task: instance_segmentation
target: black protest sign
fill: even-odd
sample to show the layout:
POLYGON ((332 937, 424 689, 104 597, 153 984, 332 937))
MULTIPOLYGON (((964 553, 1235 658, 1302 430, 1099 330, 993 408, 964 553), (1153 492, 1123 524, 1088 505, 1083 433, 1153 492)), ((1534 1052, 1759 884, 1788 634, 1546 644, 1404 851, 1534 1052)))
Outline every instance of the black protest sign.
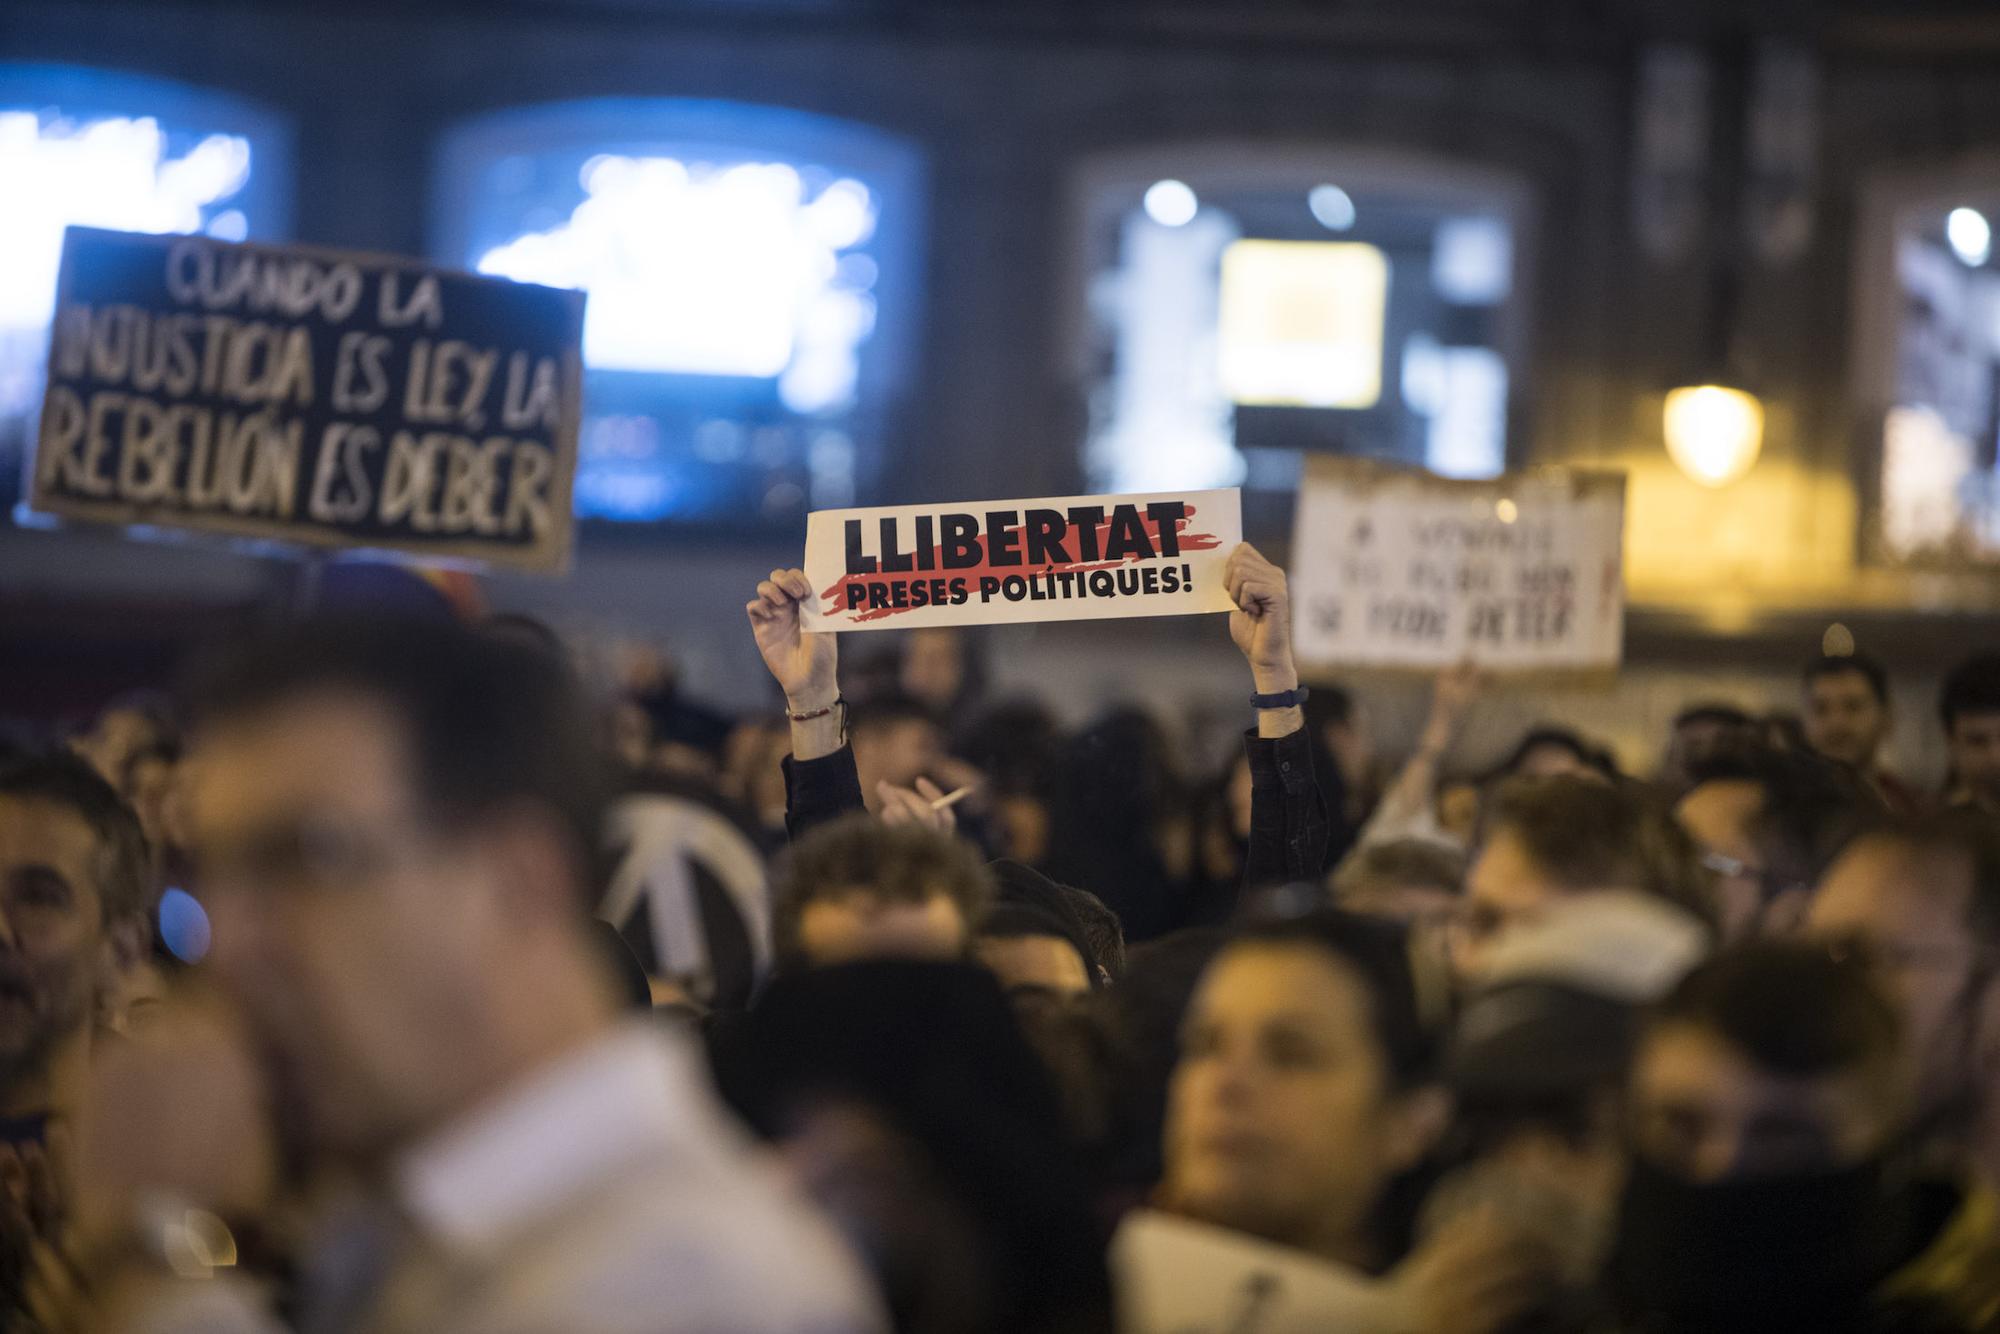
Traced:
POLYGON ((567 564, 581 387, 582 294, 433 269, 415 261, 314 249, 231 244, 200 237, 135 235, 71 227, 65 237, 44 404, 28 484, 33 509, 80 520, 153 526, 328 547, 383 549, 541 571, 559 571, 567 564))

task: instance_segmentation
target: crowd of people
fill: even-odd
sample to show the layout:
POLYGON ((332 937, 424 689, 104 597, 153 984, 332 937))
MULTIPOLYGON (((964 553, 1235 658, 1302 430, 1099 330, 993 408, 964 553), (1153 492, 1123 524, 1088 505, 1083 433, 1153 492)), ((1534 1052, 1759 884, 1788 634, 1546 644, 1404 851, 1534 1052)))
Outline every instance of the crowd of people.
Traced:
POLYGON ((1441 675, 1416 749, 1386 773, 1358 699, 1299 681, 1285 573, 1246 545, 1229 557, 1230 632, 1249 687, 1240 752, 1201 782, 1160 720, 1132 707, 1071 733, 1034 700, 993 699, 966 638, 931 629, 842 670, 840 637, 805 630, 803 573, 772 570, 746 612, 777 695, 768 714, 735 720, 688 699, 656 656, 621 663, 617 693, 543 625, 525 618, 325 614, 205 654, 170 695, 119 700, 81 733, 10 746, 0 777, 0 1303, 19 1331, 357 1331, 1008 1334, 1386 1333, 2000 1330, 2000 655, 1972 656, 1945 677, 1939 711, 1951 774, 1932 794, 1888 771, 1889 679, 1864 655, 1812 660, 1792 720, 1703 701, 1677 717, 1656 775, 1626 775, 1606 749, 1558 725, 1536 728, 1491 772, 1455 768, 1458 738, 1489 687, 1471 665, 1441 675))

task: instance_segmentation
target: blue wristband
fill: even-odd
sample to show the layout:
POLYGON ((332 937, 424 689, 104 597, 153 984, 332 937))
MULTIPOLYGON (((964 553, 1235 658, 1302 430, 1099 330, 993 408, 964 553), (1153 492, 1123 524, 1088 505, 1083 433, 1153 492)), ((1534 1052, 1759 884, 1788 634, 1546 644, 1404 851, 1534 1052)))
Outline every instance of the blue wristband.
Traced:
POLYGON ((1304 685, 1285 692, 1269 694, 1253 694, 1251 698, 1252 707, 1259 711, 1278 710, 1301 706, 1309 697, 1309 691, 1304 685))

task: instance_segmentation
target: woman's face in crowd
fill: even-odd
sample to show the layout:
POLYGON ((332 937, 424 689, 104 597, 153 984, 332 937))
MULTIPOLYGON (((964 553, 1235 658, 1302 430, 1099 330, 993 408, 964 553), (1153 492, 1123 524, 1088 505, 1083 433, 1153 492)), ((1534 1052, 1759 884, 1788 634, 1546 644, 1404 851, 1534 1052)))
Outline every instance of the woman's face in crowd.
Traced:
POLYGON ((1370 1001, 1359 979, 1324 951, 1302 944, 1244 944, 1226 950, 1210 968, 1190 1003, 1183 1030, 1182 1054, 1171 1084, 1166 1130, 1167 1200, 1188 1215, 1268 1239, 1304 1247, 1359 1236, 1387 1181, 1416 1162, 1427 1147, 1412 1100, 1397 1096, 1368 1018, 1370 1001))

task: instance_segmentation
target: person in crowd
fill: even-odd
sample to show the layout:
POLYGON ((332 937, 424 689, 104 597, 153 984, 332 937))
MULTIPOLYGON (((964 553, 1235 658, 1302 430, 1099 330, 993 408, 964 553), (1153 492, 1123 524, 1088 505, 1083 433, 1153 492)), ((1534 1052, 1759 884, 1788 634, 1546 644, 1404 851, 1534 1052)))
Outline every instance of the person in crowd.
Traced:
POLYGON ((1714 874, 1722 937, 1730 941, 1761 933, 1784 933, 1802 920, 1812 889, 1838 854, 1880 808, 1880 801, 1854 770, 1819 755, 1746 747, 1717 753, 1691 768, 1688 791, 1675 808, 1675 817, 1700 849, 1704 865, 1714 874))
MULTIPOLYGON (((1307 721, 1317 743, 1333 758, 1343 798, 1339 824, 1356 833, 1366 825, 1384 791, 1375 742, 1365 704, 1348 690, 1337 685, 1315 688, 1306 705, 1307 721)), ((1336 844, 1331 851, 1336 862, 1348 849, 1336 844)))
POLYGON ((1711 883, 1691 840, 1647 792, 1635 785, 1614 785, 1593 773, 1513 778, 1495 788, 1484 817, 1483 836, 1466 878, 1466 891, 1451 943, 1452 965, 1461 982, 1475 981, 1486 952, 1513 926, 1534 920, 1556 905, 1580 895, 1615 890, 1638 891, 1669 902, 1705 924, 1715 920, 1711 883))
POLYGON ((1685 708, 1674 718, 1667 750, 1657 780, 1663 790, 1677 797, 1691 788, 1693 770, 1716 754, 1738 748, 1755 739, 1756 723, 1747 713, 1733 705, 1719 702, 1707 702, 1685 708))
POLYGON ((1413 838, 1364 846, 1353 853, 1332 875, 1331 888, 1335 903, 1351 911, 1412 925, 1441 926, 1457 909, 1463 889, 1467 862, 1463 855, 1441 841, 1413 838))
POLYGON ((446 623, 378 618, 308 624, 235 649, 198 690, 189 797, 190 835, 214 937, 206 968, 234 1026, 185 1024, 185 1036, 133 1044, 100 1065, 78 1139, 73 1261, 94 1329, 124 1331, 273 1329, 261 1287, 182 1263, 191 1227, 212 1256, 234 1248, 226 1229, 269 1224, 272 1199, 245 1164, 270 1133, 266 1107, 285 1108, 286 1162, 360 1183, 345 1224, 306 1249, 310 1268, 291 1307, 303 1327, 401 1330, 878 1330, 879 1305, 849 1252, 821 1218, 743 1148, 685 1039, 642 1020, 620 1025, 618 998, 587 915, 599 892, 605 775, 586 709, 548 656, 446 623))
POLYGON ((746 812, 773 848, 781 843, 785 832, 786 791, 782 761, 789 749, 789 726, 782 717, 770 719, 760 717, 739 723, 726 743, 720 790, 722 795, 746 812))
POLYGON ((157 863, 168 863, 185 841, 180 831, 176 782, 179 772, 181 749, 176 740, 162 740, 135 751, 128 760, 118 790, 139 819, 157 863))
POLYGON ((1665 1333, 1789 1329, 1840 1331, 1985 1329, 2000 1311, 2000 1268, 1992 1196, 1910 1171, 1907 1129, 1914 1091, 1897 1011, 1861 966, 1808 943, 1753 942, 1724 953, 1691 973, 1651 1017, 1638 1046, 1629 1087, 1631 1163, 1609 1277, 1624 1328, 1665 1333))
POLYGON ((1988 815, 2000 815, 2000 654, 1988 653, 1968 658, 1948 675, 1941 688, 1939 709, 1949 753, 1950 773, 1944 800, 1948 806, 1973 808, 1988 815))
POLYGON ((1033 866, 1048 858, 1051 821, 1051 791, 1063 744, 1057 721, 1045 706, 1034 700, 1016 699, 998 703, 970 719, 954 739, 953 752, 986 778, 988 786, 989 830, 995 852, 1002 857, 1033 866))
MULTIPOLYGON (((1385 1279, 1365 1301, 1374 1318, 1399 1309, 1420 1329, 1503 1329, 1545 1294, 1550 1280, 1539 1255, 1481 1220, 1467 1220, 1417 1255, 1409 1253, 1412 1189, 1448 1127, 1449 1103, 1434 1081, 1432 1041, 1420 1020, 1402 934, 1392 925, 1325 908, 1300 917, 1247 925, 1226 942, 1201 976, 1182 1025, 1181 1054, 1172 1074, 1164 1137, 1164 1176, 1154 1202, 1156 1209, 1309 1256, 1354 1279, 1385 1279)), ((1143 1269, 1147 1213, 1130 1217, 1114 1246, 1114 1270, 1128 1282, 1143 1269)))
POLYGON ((140 691, 118 697, 100 712, 88 730, 71 740, 70 748, 115 789, 121 789, 132 757, 143 749, 174 739, 174 730, 166 700, 155 692, 140 691))
POLYGON ((1842 656, 1818 656, 1809 662, 1802 673, 1802 719, 1806 741, 1813 752, 1848 767, 1874 790, 1888 809, 1899 816, 1917 814, 1922 804, 1918 794, 1883 765, 1880 752, 1892 733, 1893 720, 1887 672, 1876 660, 1859 653, 1842 656))
POLYGON ((946 757, 945 731, 939 718, 928 705, 912 696, 887 694, 855 706, 849 718, 849 739, 864 795, 870 797, 869 807, 876 808, 880 784, 913 790, 919 778, 937 780, 946 757))
POLYGON ((1497 948, 1475 991, 1452 1022, 1444 1050, 1443 1078, 1456 1103, 1448 1154, 1455 1165, 1426 1199, 1419 1232, 1427 1236, 1473 1210, 1494 1210, 1541 1240, 1558 1263, 1566 1291, 1545 1317, 1558 1329, 1591 1309, 1587 1296, 1610 1249, 1623 1170, 1623 1092, 1638 1021, 1643 1009, 1659 1001, 1708 952, 1708 934, 1687 915, 1649 895, 1590 894, 1509 935, 1497 948))
POLYGON ((1470 839, 1470 829, 1456 829, 1444 819, 1442 765, 1459 738, 1485 686, 1478 670, 1468 663, 1441 672, 1434 681, 1431 707, 1417 746, 1382 797, 1358 837, 1358 847, 1415 839, 1427 841, 1463 851, 1470 839))
POLYGON ((1002 860, 990 866, 998 886, 997 901, 978 921, 972 952, 1011 994, 1030 989, 1059 997, 1078 997, 1109 983, 1110 975, 1095 959, 1085 919, 1077 909, 1075 896, 1083 894, 1059 885, 1029 866, 1002 860))
POLYGON ((1823 876, 1805 923, 1814 938, 1854 950, 1876 966, 1881 984, 1902 1009, 1918 1074, 1918 1133, 1929 1150, 1957 1165, 1967 1165, 1989 1183, 2000 1184, 2000 1019, 2000 835, 1981 816, 1961 814, 1891 823, 1857 837, 1823 876))
POLYGON ((0 1168, 6 1174, 6 1209, 0 1211, 0 1309, 19 1297, 30 1245, 47 1236, 67 1206, 55 1157, 74 1125, 85 1091, 101 1010, 120 995, 124 977, 147 964, 152 944, 150 910, 154 895, 149 853, 137 819, 109 784, 78 757, 21 757, 0 769, 0 1020, 0 1168))
POLYGON ((899 693, 923 703, 936 718, 963 718, 973 715, 981 706, 986 684, 984 661, 972 631, 955 626, 932 626, 909 631, 903 636, 896 665, 896 683, 899 693))
POLYGON ((1530 730, 1490 774, 1488 782, 1499 782, 1511 777, 1548 777, 1571 776, 1610 782, 1621 778, 1616 762, 1608 750, 1566 727, 1542 724, 1530 730))
POLYGON ((913 823, 889 826, 859 813, 814 828, 794 843, 780 871, 773 921, 774 945, 780 970, 793 970, 869 957, 964 959, 971 946, 975 926, 983 920, 996 895, 994 876, 969 844, 945 832, 913 823))
POLYGON ((760 1132, 778 1143, 787 1162, 865 1255, 887 1296, 896 1329, 914 1334, 1100 1334, 1110 1329, 1110 1295, 1098 1225, 1091 1211, 1087 1181, 1054 1092, 999 989, 981 970, 951 963, 879 959, 780 977, 754 1005, 718 1074, 722 1090, 760 1132))
MULTIPOLYGON (((1304 726, 1303 697, 1291 647, 1291 609, 1286 574, 1247 544, 1240 544, 1225 566, 1225 584, 1238 609, 1229 615, 1229 632, 1252 671, 1255 725, 1246 739, 1252 767, 1253 819, 1243 883, 1252 887, 1318 878, 1325 866, 1329 825, 1304 726)), ((1142 730, 1121 722, 1108 737, 1088 738, 1065 768, 1076 787, 1056 794, 1049 862, 1041 868, 1053 878, 1096 894, 1115 914, 1129 938, 1140 941, 1182 924, 1189 911, 1146 839, 1146 795, 1166 767, 1164 754, 1147 745, 1142 730), (1105 750, 1127 757, 1106 773, 1105 750), (1108 831, 1105 816, 1126 816, 1108 831)), ((839 691, 836 635, 804 631, 800 608, 814 593, 802 570, 774 570, 745 608, 763 659, 786 696, 793 751, 786 761, 789 826, 794 836, 864 805, 856 754, 845 738, 846 708, 839 691)), ((944 794, 921 778, 915 789, 878 782, 877 800, 920 822, 944 794)))

